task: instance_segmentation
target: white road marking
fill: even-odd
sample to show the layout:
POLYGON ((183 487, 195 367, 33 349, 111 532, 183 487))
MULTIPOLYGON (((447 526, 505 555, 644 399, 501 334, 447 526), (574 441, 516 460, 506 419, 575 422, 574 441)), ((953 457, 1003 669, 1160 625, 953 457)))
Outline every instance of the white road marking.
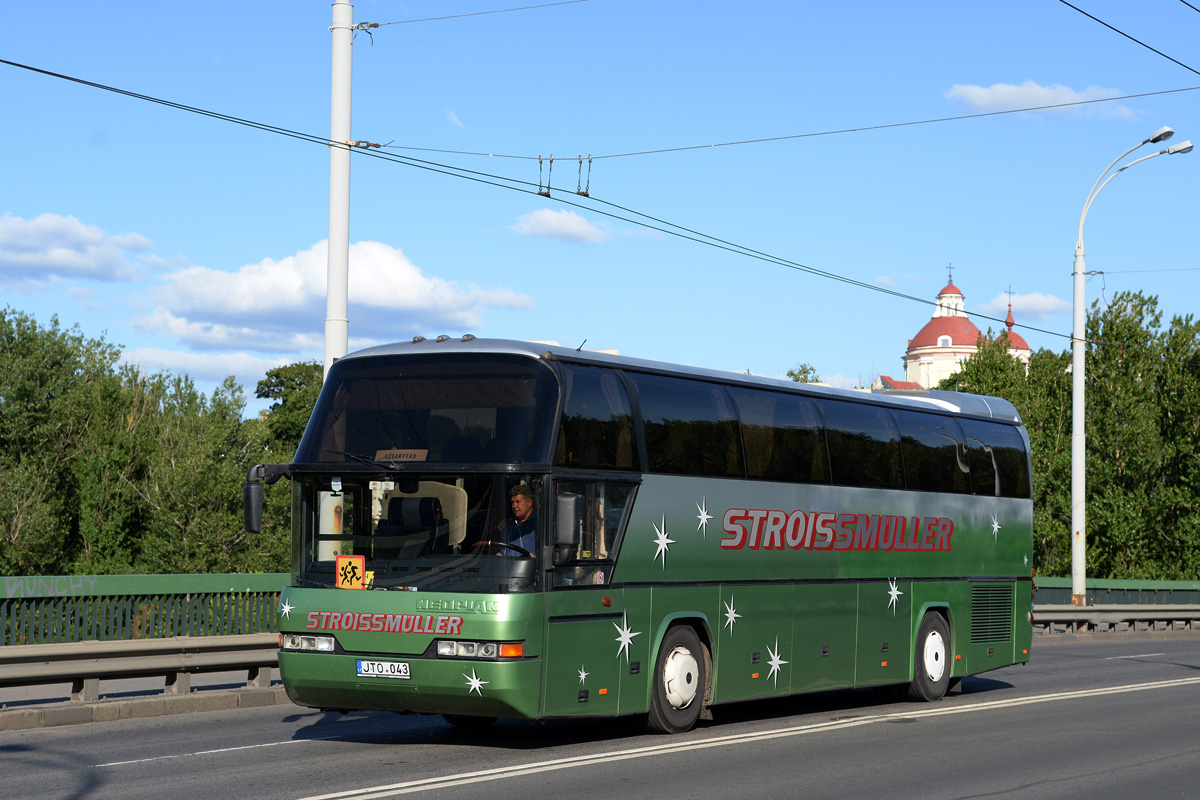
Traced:
POLYGON ((959 706, 944 706, 811 724, 769 731, 720 736, 684 742, 670 743, 532 763, 344 791, 308 797, 300 800, 378 800, 399 795, 442 789, 477 783, 597 764, 803 735, 866 725, 892 720, 942 716, 1068 700, 1200 684, 1200 676, 1174 680, 1007 699, 959 706))
POLYGON ((1132 659, 1162 656, 1167 655, 1164 653, 1154 653, 1152 654, 1132 655, 1128 656, 1112 657, 1105 658, 1104 660, 1113 660, 1132 659))
POLYGON ((328 737, 314 737, 248 745, 169 755, 165 755, 132 760, 105 763, 94 765, 98 767, 108 767, 121 766, 197 756, 223 753, 301 743, 312 741, 318 741, 345 738, 344 736, 332 736, 328 737))

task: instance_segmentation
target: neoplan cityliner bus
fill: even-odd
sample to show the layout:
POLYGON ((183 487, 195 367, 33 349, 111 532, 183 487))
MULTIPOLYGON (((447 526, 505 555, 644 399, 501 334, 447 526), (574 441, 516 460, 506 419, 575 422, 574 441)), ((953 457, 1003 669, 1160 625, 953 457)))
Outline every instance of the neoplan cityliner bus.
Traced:
POLYGON ((1001 399, 934 391, 896 395, 853 392, 540 345, 466 337, 376 347, 346 356, 332 366, 293 463, 252 467, 245 491, 247 529, 260 528, 263 485, 285 476, 292 482, 292 583, 281 593, 279 665, 288 696, 300 705, 324 709, 369 709, 442 714, 455 724, 486 724, 497 718, 644 716, 652 731, 683 732, 718 704, 856 686, 899 685, 914 699, 937 700, 961 677, 1028 660, 1030 643, 1032 516, 1028 437, 1012 405, 1001 399), (532 494, 536 547, 519 548, 507 533, 514 488, 532 494))

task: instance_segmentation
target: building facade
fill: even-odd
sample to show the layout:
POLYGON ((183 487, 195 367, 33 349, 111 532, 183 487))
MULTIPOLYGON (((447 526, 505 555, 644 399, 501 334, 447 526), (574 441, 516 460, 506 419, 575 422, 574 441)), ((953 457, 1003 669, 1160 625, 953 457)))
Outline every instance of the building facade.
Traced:
MULTIPOLYGON (((909 342, 903 358, 904 380, 900 381, 882 375, 872 388, 929 389, 960 370, 962 363, 977 351, 980 337, 984 335, 966 314, 964 307, 964 295, 951 281, 937 294, 935 310, 932 317, 909 342)), ((1011 354, 1027 365, 1032 352, 1023 338, 1013 330, 1014 320, 1010 302, 1006 321, 1011 354)))

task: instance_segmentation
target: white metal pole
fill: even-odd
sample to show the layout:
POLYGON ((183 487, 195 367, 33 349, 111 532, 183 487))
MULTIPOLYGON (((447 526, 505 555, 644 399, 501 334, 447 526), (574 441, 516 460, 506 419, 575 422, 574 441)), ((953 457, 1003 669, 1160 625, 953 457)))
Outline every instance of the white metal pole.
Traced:
MULTIPOLYGON (((345 0, 335 0, 332 6, 332 49, 330 151, 327 266, 327 308, 325 326, 324 374, 326 377, 334 360, 346 354, 348 347, 348 275, 350 166, 353 5, 345 0)), ((341 494, 336 492, 321 492, 319 507, 321 533, 337 535, 341 533, 343 513, 341 494)), ((319 558, 332 560, 343 551, 342 543, 325 539, 321 542, 319 558)))
POLYGON ((346 354, 348 347, 348 313, 347 309, 349 228, 351 111, 353 4, 344 0, 335 0, 332 6, 332 49, 329 200, 327 288, 327 310, 325 322, 324 370, 326 375, 334 360, 346 354))
POLYGON ((1075 252, 1073 279, 1072 380, 1071 488, 1071 567, 1072 605, 1086 605, 1086 526, 1085 462, 1086 454, 1085 431, 1085 264, 1082 228, 1087 209, 1085 205, 1075 252))
POLYGON ((1163 126, 1147 139, 1126 151, 1106 167, 1094 184, 1086 199, 1079 222, 1073 272, 1072 386, 1071 483, 1071 553, 1072 605, 1086 605, 1086 479, 1085 390, 1085 325, 1086 313, 1085 280, 1086 270, 1084 252, 1083 229, 1087 214, 1094 200, 1112 179, 1132 165, 1163 154, 1186 153, 1192 151, 1192 143, 1188 141, 1130 162, 1109 175, 1109 171, 1123 158, 1145 144, 1165 141, 1173 136, 1173 129, 1163 126))

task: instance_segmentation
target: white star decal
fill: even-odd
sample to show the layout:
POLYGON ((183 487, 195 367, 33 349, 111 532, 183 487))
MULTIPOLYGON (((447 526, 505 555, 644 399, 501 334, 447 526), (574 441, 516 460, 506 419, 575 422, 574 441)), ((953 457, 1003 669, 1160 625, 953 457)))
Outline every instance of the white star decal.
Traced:
POLYGON ((889 579, 888 584, 888 597, 891 597, 888 601, 888 608, 892 609, 892 615, 896 616, 896 602, 903 593, 897 588, 894 579, 889 579))
POLYGON ((286 599, 281 603, 279 611, 284 618, 290 618, 290 613, 295 607, 290 605, 290 604, 286 599))
POLYGON ((654 542, 657 546, 657 550, 654 559, 657 560, 661 555, 665 571, 665 556, 669 550, 669 544, 674 543, 675 540, 669 539, 666 531, 665 520, 665 514, 662 518, 662 527, 654 526, 654 529, 657 536, 654 542))
POLYGON ((767 649, 771 657, 768 663, 770 669, 768 677, 773 679, 776 687, 778 683, 778 676, 781 666, 790 663, 780 658, 779 645, 777 636, 774 651, 768 645, 767 649))
POLYGON ((894 616, 896 615, 898 597, 905 594, 899 590, 898 591, 897 580, 893 579, 889 579, 889 589, 888 593, 890 598, 888 605, 889 608, 892 608, 894 616))
POLYGON ((734 624, 737 618, 741 618, 742 615, 736 613, 734 609, 734 598, 731 594, 731 598, 729 602, 725 604, 726 611, 725 614, 726 624, 732 635, 734 624))
POLYGON ((992 524, 994 540, 998 539, 997 538, 998 532, 1002 527, 998 522, 996 517, 994 514, 992 517, 992 524))
POLYGON ((1023 558, 1024 566, 1028 566, 1029 564, 1029 560, 1027 555, 1023 555, 1023 558))
POLYGON ((708 514, 706 506, 706 498, 702 498, 702 503, 696 505, 699 512, 697 517, 699 524, 697 530, 702 532, 702 535, 706 538, 707 523, 713 518, 712 515, 708 514))
POLYGON ((490 683, 490 682, 480 680, 476 674, 476 671, 473 667, 471 676, 469 676, 463 673, 463 677, 467 679, 469 687, 470 687, 468 693, 475 692, 481 696, 482 696, 481 687, 490 683))
POLYGON ((619 644, 617 658, 619 658, 623 650, 624 651, 628 662, 629 658, 629 649, 633 638, 642 632, 632 632, 627 623, 627 614, 623 614, 623 619, 621 627, 613 623, 619 634, 616 640, 619 644))
POLYGON ((590 674, 585 670, 584 665, 581 665, 581 668, 578 672, 579 680, 581 685, 585 684, 586 677, 590 674))

